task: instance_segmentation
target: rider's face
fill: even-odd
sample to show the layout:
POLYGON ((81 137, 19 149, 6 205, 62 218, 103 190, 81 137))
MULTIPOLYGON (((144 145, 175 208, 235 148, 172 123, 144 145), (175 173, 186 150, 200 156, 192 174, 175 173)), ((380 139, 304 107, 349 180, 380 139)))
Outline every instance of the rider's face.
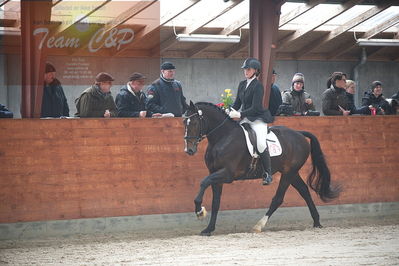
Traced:
POLYGON ((244 74, 247 79, 249 79, 253 77, 256 72, 256 70, 252 68, 245 68, 244 70, 244 74))

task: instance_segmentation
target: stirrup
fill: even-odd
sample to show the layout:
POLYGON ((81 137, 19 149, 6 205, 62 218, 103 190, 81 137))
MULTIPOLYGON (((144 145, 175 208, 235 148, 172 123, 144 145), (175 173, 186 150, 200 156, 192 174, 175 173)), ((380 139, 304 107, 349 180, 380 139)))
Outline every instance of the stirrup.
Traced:
POLYGON ((262 185, 269 185, 271 184, 273 180, 272 175, 271 175, 266 172, 266 173, 264 173, 262 180, 262 185), (266 174, 266 176, 264 175, 266 174))

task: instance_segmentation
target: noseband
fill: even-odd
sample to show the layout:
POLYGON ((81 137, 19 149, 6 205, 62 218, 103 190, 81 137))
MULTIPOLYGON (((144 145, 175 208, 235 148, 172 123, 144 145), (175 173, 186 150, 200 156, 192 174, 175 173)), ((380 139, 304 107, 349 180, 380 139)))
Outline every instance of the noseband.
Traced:
POLYGON ((204 126, 203 125, 203 120, 205 123, 205 120, 202 114, 202 110, 199 110, 195 113, 190 115, 190 116, 184 118, 188 119, 190 118, 198 115, 200 120, 200 126, 199 135, 197 136, 185 136, 184 139, 187 140, 191 139, 195 139, 195 145, 196 145, 205 138, 210 135, 219 128, 227 121, 229 117, 228 116, 224 119, 222 123, 221 123, 209 132, 206 134, 207 133, 203 133, 204 126))
MULTIPOLYGON (((195 141, 195 145, 196 145, 205 138, 206 138, 206 134, 204 134, 202 133, 203 129, 203 125, 202 121, 205 119, 203 119, 202 110, 199 110, 195 113, 190 115, 190 116, 184 118, 189 119, 191 119, 190 118, 198 115, 200 120, 200 126, 199 135, 197 136, 185 136, 184 139, 187 140, 194 139, 195 141)), ((186 126, 188 126, 187 124, 186 126)))

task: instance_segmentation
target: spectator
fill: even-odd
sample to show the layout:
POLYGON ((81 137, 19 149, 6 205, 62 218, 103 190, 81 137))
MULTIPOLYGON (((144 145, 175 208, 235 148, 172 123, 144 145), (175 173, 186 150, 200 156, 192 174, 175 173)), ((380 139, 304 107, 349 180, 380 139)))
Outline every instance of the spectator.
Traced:
POLYGON ((392 110, 393 114, 398 114, 399 112, 399 90, 398 92, 393 95, 392 95, 390 100, 388 99, 389 102, 392 110))
POLYGON ((306 92, 304 86, 305 78, 302 73, 297 73, 293 76, 291 88, 283 92, 283 96, 282 99, 284 104, 292 105, 294 114, 305 115, 309 110, 316 111, 312 100, 310 94, 306 92))
MULTIPOLYGON (((128 83, 122 87, 120 91, 116 97, 116 104, 118 111, 118 117, 138 117, 142 118, 146 117, 150 117, 154 114, 151 112, 146 110, 145 106, 146 100, 146 96, 142 91, 146 77, 143 74, 135 72, 131 76, 128 83)), ((155 114, 155 116, 159 116, 161 114, 155 114)))
POLYGON ((349 105, 349 109, 351 112, 351 114, 367 114, 367 107, 365 108, 366 107, 357 108, 355 105, 354 99, 354 95, 356 90, 356 83, 352 80, 346 80, 346 87, 345 85, 346 94, 348 101, 349 105))
POLYGON ((323 92, 322 99, 322 110, 325 115, 343 115, 345 116, 350 115, 350 105, 346 93, 345 89, 346 83, 346 75, 341 72, 334 72, 328 80, 327 83, 327 90, 323 92))
POLYGON ((104 117, 108 118, 117 116, 117 112, 113 97, 112 96, 110 90, 112 85, 113 77, 109 74, 104 72, 100 72, 96 77, 95 84, 85 90, 75 101, 77 112, 74 116, 83 117, 104 117))
POLYGON ((67 101, 62 87, 60 81, 56 77, 56 69, 51 63, 47 62, 45 67, 44 82, 42 101, 41 112, 41 117, 59 117, 63 116, 68 117, 69 115, 69 109, 67 101))
POLYGON ((0 104, 0 118, 13 118, 13 113, 8 110, 5 105, 0 104))
POLYGON ((181 117, 188 107, 186 100, 183 94, 182 87, 180 82, 174 79, 175 75, 175 71, 176 67, 170 62, 166 62, 161 65, 161 71, 160 78, 155 81, 149 86, 146 106, 148 111, 155 113, 159 113, 163 114, 170 113, 177 117, 181 117))
POLYGON ((364 96, 362 100, 362 106, 367 107, 368 107, 367 114, 371 114, 371 110, 372 108, 376 108, 376 114, 392 114, 393 112, 389 104, 385 99, 385 98, 382 93, 383 89, 382 88, 382 83, 379 81, 373 81, 368 92, 365 92, 364 96))
POLYGON ((272 116, 275 116, 278 108, 282 103, 282 98, 280 90, 276 84, 275 83, 277 76, 277 74, 275 70, 273 68, 272 77, 272 82, 270 94, 269 103, 269 110, 272 116))

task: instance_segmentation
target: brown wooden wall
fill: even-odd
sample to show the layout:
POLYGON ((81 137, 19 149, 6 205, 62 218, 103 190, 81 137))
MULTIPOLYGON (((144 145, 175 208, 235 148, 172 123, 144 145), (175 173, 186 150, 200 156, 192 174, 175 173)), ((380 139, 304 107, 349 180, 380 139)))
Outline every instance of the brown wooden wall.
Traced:
MULTIPOLYGON (((200 144, 200 152, 194 156, 184 154, 183 127, 180 118, 164 119, 104 119, 50 120, 25 119, 21 120, 0 120, 0 223, 115 216, 172 213, 193 211, 193 201, 201 179, 208 173, 202 160, 207 141, 200 144)), ((383 202, 399 201, 399 175, 398 152, 399 116, 390 116, 360 117, 302 117, 278 118, 274 124, 310 131, 318 137, 331 168, 333 180, 339 182, 344 190, 340 198, 328 204, 383 202)), ((279 175, 273 184, 267 187, 261 185, 260 180, 235 182, 224 187, 221 209, 267 208, 278 185, 279 175)), ((305 206, 304 202, 294 189, 290 188, 283 206, 305 206)), ((210 210, 210 189, 206 194, 204 205, 210 210)), ((309 170, 308 164, 301 173, 305 177, 309 170)), ((313 194, 317 205, 324 204, 313 194)))

